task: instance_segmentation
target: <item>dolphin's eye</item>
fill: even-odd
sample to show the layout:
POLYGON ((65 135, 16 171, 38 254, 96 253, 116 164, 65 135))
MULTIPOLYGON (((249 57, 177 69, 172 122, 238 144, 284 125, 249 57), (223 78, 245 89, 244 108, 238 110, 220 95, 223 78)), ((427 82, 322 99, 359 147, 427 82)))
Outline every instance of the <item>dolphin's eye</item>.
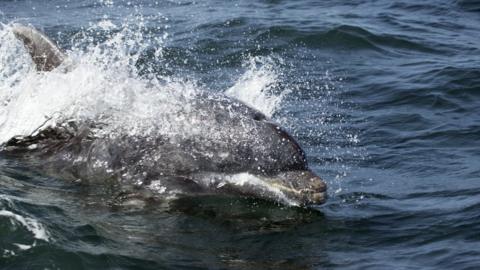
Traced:
POLYGON ((256 121, 261 121, 266 119, 265 115, 261 114, 263 113, 257 112, 253 115, 253 119, 256 121))

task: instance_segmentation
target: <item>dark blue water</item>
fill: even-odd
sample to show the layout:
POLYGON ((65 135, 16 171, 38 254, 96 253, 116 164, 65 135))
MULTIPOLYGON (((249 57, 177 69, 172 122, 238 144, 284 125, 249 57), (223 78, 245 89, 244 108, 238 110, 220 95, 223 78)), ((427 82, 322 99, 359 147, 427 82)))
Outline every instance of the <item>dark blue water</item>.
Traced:
POLYGON ((0 216, 0 268, 5 269, 385 269, 478 269, 480 261, 480 1, 305 1, 93 1, 84 1, 0 1, 0 22, 7 24, 14 22, 29 23, 47 33, 64 49, 87 47, 107 37, 93 34, 91 39, 79 38, 78 34, 105 19, 128 28, 142 23, 146 43, 167 33, 161 58, 153 56, 154 46, 146 49, 135 63, 141 75, 191 78, 202 88, 220 92, 232 86, 245 71, 245 62, 256 57, 266 57, 278 76, 274 85, 274 93, 288 93, 273 117, 290 131, 305 149, 311 168, 325 179, 329 187, 329 201, 314 209, 303 209, 242 197, 216 197, 181 199, 168 207, 160 205, 137 209, 115 209, 102 202, 102 193, 86 192, 71 183, 48 177, 46 173, 26 167, 13 160, 0 156, 0 210, 27 218, 26 224, 7 214, 0 216), (35 224, 48 234, 47 240, 31 231, 35 224), (14 243, 29 244, 25 251, 14 243))

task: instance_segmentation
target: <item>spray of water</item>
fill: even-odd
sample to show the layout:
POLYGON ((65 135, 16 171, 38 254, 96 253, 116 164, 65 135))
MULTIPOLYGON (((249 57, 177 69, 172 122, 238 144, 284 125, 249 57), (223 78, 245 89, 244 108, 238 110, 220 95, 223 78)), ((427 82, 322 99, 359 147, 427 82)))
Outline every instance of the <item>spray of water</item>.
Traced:
MULTIPOLYGON (((36 72, 22 44, 13 37, 10 25, 2 25, 0 32, 0 78, 0 142, 4 142, 15 136, 27 136, 42 127, 55 125, 67 119, 100 121, 108 127, 107 132, 116 133, 127 132, 131 135, 152 132, 159 132, 167 133, 174 130, 171 125, 178 121, 178 117, 182 111, 188 110, 189 101, 201 90, 192 82, 175 77, 139 76, 136 65, 140 56, 151 47, 156 47, 152 55, 161 62, 163 41, 168 35, 164 34, 159 38, 144 34, 145 26, 142 19, 128 19, 124 25, 116 26, 110 21, 104 20, 77 34, 74 38, 76 42, 71 50, 67 52, 69 59, 65 64, 68 72, 63 72, 61 68, 51 72, 36 72), (103 42, 95 43, 95 36, 108 31, 103 42), (133 27, 130 21, 136 21, 133 27)), ((244 75, 240 77, 234 86, 227 90, 227 94, 239 99, 269 115, 279 106, 282 96, 271 95, 270 89, 276 84, 277 78, 274 67, 265 59, 251 58, 244 75)))
POLYGON ((251 106, 260 110, 269 117, 272 117, 276 110, 278 110, 284 97, 290 92, 287 90, 276 94, 273 90, 277 88, 279 83, 279 72, 272 58, 268 57, 250 57, 244 64, 247 70, 233 86, 225 91, 227 95, 238 99, 251 106))

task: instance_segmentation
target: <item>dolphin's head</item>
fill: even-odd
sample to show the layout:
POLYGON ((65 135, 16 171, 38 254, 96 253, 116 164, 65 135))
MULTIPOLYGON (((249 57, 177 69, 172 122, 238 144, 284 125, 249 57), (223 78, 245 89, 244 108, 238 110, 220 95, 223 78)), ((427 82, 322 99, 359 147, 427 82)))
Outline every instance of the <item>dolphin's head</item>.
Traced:
POLYGON ((193 177, 195 181, 221 192, 227 192, 247 195, 260 198, 271 199, 291 205, 310 206, 324 203, 326 199, 326 183, 309 169, 304 151, 294 138, 277 124, 268 119, 264 114, 240 102, 227 101, 227 104, 223 103, 221 107, 216 103, 210 107, 215 109, 211 110, 217 125, 222 127, 222 137, 213 144, 212 151, 201 150, 210 154, 200 165, 203 169, 193 177), (228 108, 228 114, 223 108, 228 108))
POLYGON ((281 194, 280 199, 288 201, 290 204, 306 206, 311 205, 316 205, 324 203, 326 199, 326 183, 318 176, 309 169, 305 153, 297 141, 287 132, 275 123, 270 122, 266 120, 255 120, 264 122, 258 125, 265 126, 269 139, 266 140, 271 147, 265 153, 269 158, 259 163, 264 166, 264 170, 257 171, 253 168, 252 172, 268 187, 273 191, 277 190, 281 194))

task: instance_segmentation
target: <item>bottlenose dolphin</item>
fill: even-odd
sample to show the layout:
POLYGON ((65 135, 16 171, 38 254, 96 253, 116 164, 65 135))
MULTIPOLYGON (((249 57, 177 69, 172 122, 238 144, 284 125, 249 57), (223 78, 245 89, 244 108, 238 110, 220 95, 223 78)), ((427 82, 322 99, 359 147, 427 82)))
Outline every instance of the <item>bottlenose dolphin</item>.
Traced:
MULTIPOLYGON (((277 201, 282 203, 305 206, 321 204, 326 200, 326 183, 308 168, 304 151, 291 135, 259 111, 248 106, 240 101, 221 94, 201 93, 188 105, 189 109, 182 117, 189 119, 196 131, 195 136, 187 136, 180 130, 172 130, 169 134, 119 135, 105 133, 103 123, 87 120, 69 120, 50 126, 41 127, 30 135, 13 137, 7 142, 0 146, 0 151, 5 154, 28 160, 34 160, 36 165, 53 174, 85 184, 108 183, 118 188, 115 200, 120 202, 155 197, 159 190, 166 194, 196 194, 221 193, 238 194, 277 201)), ((44 34, 30 27, 15 24, 13 31, 16 37, 24 43, 34 62, 38 71, 44 72, 52 71, 64 63, 68 57, 44 34)))

